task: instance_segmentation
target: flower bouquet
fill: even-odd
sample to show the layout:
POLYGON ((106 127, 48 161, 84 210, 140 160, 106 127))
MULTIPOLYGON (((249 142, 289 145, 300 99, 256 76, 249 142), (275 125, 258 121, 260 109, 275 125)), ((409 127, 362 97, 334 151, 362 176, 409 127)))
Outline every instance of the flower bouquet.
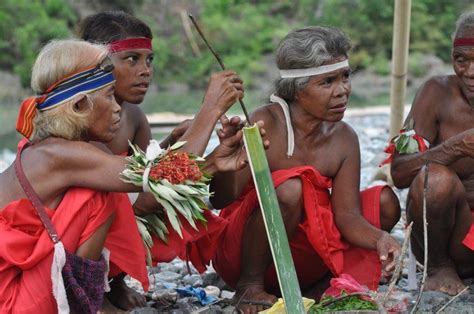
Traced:
MULTIPOLYGON (((181 223, 178 217, 180 213, 192 227, 197 230, 196 221, 206 223, 206 219, 202 214, 206 207, 203 198, 210 196, 208 189, 209 176, 201 170, 199 163, 205 160, 188 152, 176 151, 186 143, 178 142, 166 149, 162 149, 157 141, 151 140, 145 153, 138 147, 130 143, 129 144, 133 151, 132 155, 126 158, 128 164, 121 174, 123 181, 138 186, 143 186, 144 192, 151 192, 159 203, 163 206, 163 210, 167 217, 173 229, 182 237, 181 223)), ((153 246, 151 233, 155 234, 166 243, 169 232, 160 214, 151 214, 143 217, 136 217, 138 228, 148 250, 153 246)))

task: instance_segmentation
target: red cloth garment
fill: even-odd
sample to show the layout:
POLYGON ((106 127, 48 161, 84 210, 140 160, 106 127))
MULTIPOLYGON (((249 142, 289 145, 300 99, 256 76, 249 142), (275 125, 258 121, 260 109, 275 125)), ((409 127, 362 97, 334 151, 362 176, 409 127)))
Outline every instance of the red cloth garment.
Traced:
MULTIPOLYGON (((347 272, 360 283, 372 289, 377 287, 381 273, 381 265, 376 251, 351 246, 343 241, 339 232, 335 225, 330 200, 331 180, 323 176, 313 167, 301 166, 288 169, 279 170, 272 173, 273 182, 276 187, 290 178, 298 177, 302 180, 304 204, 306 217, 305 221, 299 225, 290 240, 290 246, 301 289, 306 289, 312 286, 324 276, 329 269, 335 277, 347 272)), ((245 225, 249 216, 258 205, 257 195, 254 187, 250 186, 243 194, 240 199, 221 211, 221 216, 229 222, 219 242, 217 253, 213 261, 213 265, 222 278, 230 285, 235 287, 240 275, 242 238, 245 225)), ((373 226, 380 227, 379 209, 380 201, 380 194, 384 186, 378 186, 361 192, 362 214, 373 226)), ((279 291, 277 277, 273 264, 267 270, 265 276, 265 289, 270 292, 279 291)))
POLYGON ((214 215, 211 210, 205 210, 203 214, 207 221, 205 225, 199 222, 196 223, 199 230, 195 230, 184 218, 180 217, 182 228, 183 238, 173 229, 170 223, 166 219, 166 223, 169 233, 167 236, 168 242, 165 243, 154 235, 152 237, 154 245, 151 250, 152 257, 154 262, 169 262, 177 257, 182 259, 191 261, 194 267, 201 273, 205 271, 208 264, 216 252, 218 243, 215 239, 219 239, 227 224, 226 220, 214 215))
MULTIPOLYGON (((57 307, 52 293, 51 268, 53 256, 53 243, 29 200, 21 199, 10 203, 0 211, 0 270, 0 313, 56 313, 57 307)), ((148 278, 145 263, 145 252, 136 225, 130 225, 133 212, 126 194, 99 192, 84 188, 69 188, 56 210, 45 208, 57 231, 66 250, 74 252, 95 233, 98 228, 115 212, 115 219, 110 228, 104 245, 110 252, 110 274, 125 272, 141 282, 146 290, 148 286, 148 278)), ((19 147, 25 144, 27 140, 21 140, 19 147)))
POLYGON ((429 142, 421 136, 417 134, 416 134, 414 130, 410 130, 402 129, 399 131, 400 135, 398 136, 391 140, 389 144, 384 150, 385 154, 386 153, 390 155, 378 166, 380 167, 386 164, 390 164, 392 161, 396 152, 396 146, 395 142, 399 136, 404 134, 415 139, 418 145, 418 150, 419 152, 423 152, 429 149, 429 142))
MULTIPOLYGON (((471 223, 470 229, 469 230, 462 242, 465 246, 474 251, 474 223, 471 223)), ((471 211, 471 213, 473 221, 474 221, 474 211, 471 211)))

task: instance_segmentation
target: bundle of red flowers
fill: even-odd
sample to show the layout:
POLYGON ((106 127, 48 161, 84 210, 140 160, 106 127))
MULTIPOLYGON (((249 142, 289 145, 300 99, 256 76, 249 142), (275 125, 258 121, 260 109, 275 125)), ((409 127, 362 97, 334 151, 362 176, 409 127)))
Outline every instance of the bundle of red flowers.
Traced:
MULTIPOLYGON (((182 151, 177 150, 184 145, 184 142, 179 142, 166 149, 161 149, 157 141, 152 140, 145 153, 135 145, 130 144, 134 154, 126 158, 129 164, 121 174, 123 181, 139 186, 143 186, 143 190, 152 193, 157 201, 163 206, 165 217, 159 212, 136 218, 139 230, 148 250, 153 244, 151 233, 155 234, 166 243, 168 230, 164 219, 168 219, 173 229, 182 237, 182 226, 178 215, 182 216, 191 226, 197 230, 196 222, 207 223, 203 213, 206 209, 205 198, 210 196, 208 189, 209 176, 200 170, 200 164, 204 159, 182 151)), ((147 256, 150 258, 149 250, 147 256)))
POLYGON ((198 165, 195 159, 190 159, 188 154, 184 152, 171 152, 161 159, 159 163, 155 166, 151 168, 149 176, 153 180, 157 181, 161 179, 166 179, 172 184, 178 184, 182 183, 187 180, 195 182, 201 180, 202 174, 198 165))

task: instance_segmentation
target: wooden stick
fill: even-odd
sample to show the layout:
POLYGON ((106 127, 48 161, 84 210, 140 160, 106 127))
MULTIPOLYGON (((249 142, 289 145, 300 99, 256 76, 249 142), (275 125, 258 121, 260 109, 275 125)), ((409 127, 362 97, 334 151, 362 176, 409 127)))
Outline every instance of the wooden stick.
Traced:
POLYGON ((406 253, 412 229, 413 223, 412 221, 407 227, 405 237, 402 245, 401 252, 399 256, 399 259, 391 279, 387 290, 383 298, 382 299, 382 303, 385 307, 385 304, 388 298, 395 286, 400 276, 403 264, 404 257, 406 253))
POLYGON ((424 289, 425 281, 427 276, 428 264, 428 232, 427 213, 427 209, 426 202, 428 190, 428 177, 429 161, 423 167, 425 171, 425 176, 423 192, 423 222, 424 244, 424 265, 423 274, 419 291, 415 304, 410 313, 414 313, 418 306, 421 300, 422 294, 424 289))
POLYGON ((455 300, 463 293, 470 288, 470 286, 466 286, 464 289, 454 296, 443 306, 438 310, 437 309, 436 314, 440 313, 446 308, 455 300))
MULTIPOLYGON (((211 46, 202 32, 200 28, 194 18, 192 14, 188 14, 188 15, 199 34, 208 48, 214 56, 219 64, 222 70, 225 70, 225 66, 220 57, 217 53, 211 46)), ((239 102, 244 113, 248 125, 250 125, 250 121, 248 113, 244 104, 242 100, 240 99, 239 98, 239 102)))

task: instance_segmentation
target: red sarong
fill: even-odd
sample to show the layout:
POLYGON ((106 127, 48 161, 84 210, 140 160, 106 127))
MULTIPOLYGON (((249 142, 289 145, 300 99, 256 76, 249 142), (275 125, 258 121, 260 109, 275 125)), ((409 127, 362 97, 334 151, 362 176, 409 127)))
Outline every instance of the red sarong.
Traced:
MULTIPOLYGON (((289 242, 299 282, 302 289, 311 287, 320 280, 330 270, 335 277, 346 272, 354 277, 358 282, 367 286, 371 289, 377 288, 381 273, 381 266, 377 251, 351 246, 342 240, 340 233, 335 225, 331 206, 329 189, 333 186, 331 180, 323 176, 311 166, 302 166, 289 169, 279 170, 272 173, 275 188, 290 178, 297 177, 302 179, 304 204, 306 217, 305 221, 298 226, 289 242)), ((221 211, 221 217, 228 219, 228 225, 219 242, 217 253, 213 261, 213 265, 225 282, 234 287, 240 277, 242 238, 245 225, 248 218, 255 208, 259 208, 255 188, 252 186, 245 191, 240 199, 221 211)), ((361 194, 362 212, 364 217, 373 225, 380 228, 379 206, 380 202, 380 194, 384 186, 379 186, 365 190, 361 194)), ((279 288, 274 264, 267 268, 265 276, 265 289, 270 292, 278 292, 279 288)))
POLYGON ((182 239, 167 220, 167 227, 170 233, 166 236, 169 242, 165 243, 154 235, 152 235, 154 245, 151 250, 152 256, 154 262, 169 262, 177 257, 186 260, 191 261, 194 267, 201 273, 205 271, 209 262, 216 253, 218 243, 215 239, 219 239, 227 224, 226 220, 214 214, 209 210, 205 210, 203 214, 207 221, 205 225, 201 223, 196 223, 199 230, 193 229, 186 220, 180 217, 182 228, 183 237, 182 239))
MULTIPOLYGON (((51 272, 51 266, 53 255, 53 244, 37 215, 36 211, 28 200, 22 199, 10 203, 0 211, 0 313, 56 313, 57 307, 52 293, 51 272)), ((133 212, 126 194, 100 192, 83 188, 69 188, 56 210, 45 208, 57 230, 66 249, 71 252, 75 252, 79 246, 89 239, 114 211, 116 216, 106 239, 105 246, 110 252, 110 263, 112 276, 120 272, 126 272, 141 282, 146 290, 148 286, 148 278, 144 260, 145 253, 136 225, 129 225, 133 218, 133 212)))

